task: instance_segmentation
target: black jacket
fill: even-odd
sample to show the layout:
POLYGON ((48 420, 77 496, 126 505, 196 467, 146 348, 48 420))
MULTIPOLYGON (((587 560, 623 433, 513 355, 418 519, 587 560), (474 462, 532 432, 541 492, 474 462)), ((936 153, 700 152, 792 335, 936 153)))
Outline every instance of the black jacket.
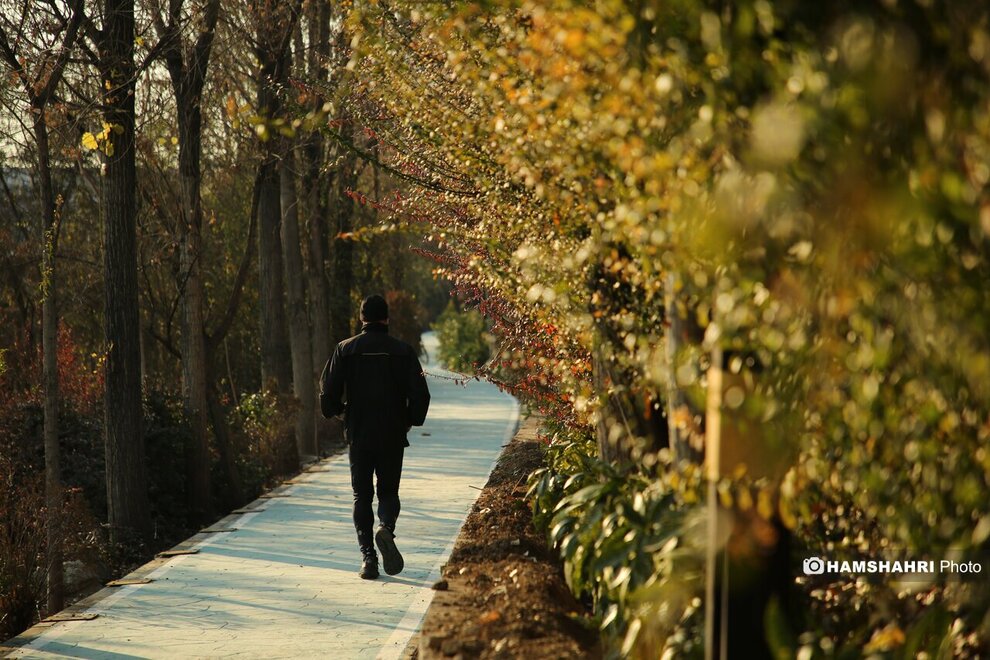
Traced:
POLYGON ((422 426, 429 407, 430 396, 423 371, 414 349, 409 345, 388 335, 388 328, 386 324, 372 323, 365 325, 361 333, 339 343, 324 370, 321 379, 320 403, 323 416, 329 418, 344 413, 348 442, 369 443, 399 443, 408 447, 406 434, 410 426, 422 426))

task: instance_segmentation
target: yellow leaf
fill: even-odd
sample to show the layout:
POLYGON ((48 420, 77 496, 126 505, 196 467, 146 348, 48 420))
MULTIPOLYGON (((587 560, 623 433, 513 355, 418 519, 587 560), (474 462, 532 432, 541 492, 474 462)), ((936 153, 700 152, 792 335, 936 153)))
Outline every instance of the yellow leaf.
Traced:
POLYGON ((99 145, 97 139, 93 134, 89 132, 85 132, 82 137, 81 142, 82 146, 89 150, 93 150, 97 149, 99 145))
POLYGON ((743 511, 747 511, 753 508, 754 504, 752 494, 749 486, 741 485, 737 493, 737 501, 739 509, 743 511))
POLYGON ((774 505, 771 491, 767 488, 763 488, 758 492, 757 499, 757 512, 764 519, 768 520, 774 515, 774 505))
POLYGON ((138 35, 135 39, 135 44, 138 46, 142 46, 144 43, 144 38, 138 35))
POLYGON ((114 146, 112 142, 105 142, 102 150, 108 158, 113 156, 114 152, 114 146))
POLYGON ((172 145, 177 145, 179 141, 177 137, 172 135, 171 140, 172 145))
POLYGON ((906 637, 903 631, 895 623, 890 623, 884 628, 875 631, 871 639, 863 649, 867 653, 879 653, 891 651, 904 644, 906 637))

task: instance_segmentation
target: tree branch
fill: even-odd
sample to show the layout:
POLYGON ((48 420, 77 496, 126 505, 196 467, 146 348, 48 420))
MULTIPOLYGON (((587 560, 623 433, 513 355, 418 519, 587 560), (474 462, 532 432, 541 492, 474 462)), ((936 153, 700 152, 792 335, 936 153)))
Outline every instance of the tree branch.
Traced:
POLYGON ((72 7, 72 15, 61 45, 60 51, 53 66, 46 82, 35 103, 36 107, 43 108, 51 98, 59 82, 70 55, 83 19, 83 0, 74 0, 72 7))
POLYGON ((446 187, 440 184, 413 176, 381 161, 370 153, 358 147, 354 141, 346 138, 341 133, 330 128, 323 129, 340 144, 354 153, 364 160, 377 166, 383 170, 397 177, 433 191, 452 194, 467 197, 475 197, 479 195, 478 191, 470 190, 458 190, 446 187))
POLYGON ((189 68, 197 90, 201 89, 205 80, 207 66, 215 34, 215 29, 219 18, 220 0, 209 0, 205 8, 203 20, 204 28, 197 39, 192 52, 192 57, 189 68))
POLYGON ((255 238, 262 174, 260 166, 254 180, 251 210, 247 242, 225 312, 219 323, 212 333, 207 334, 206 341, 209 349, 213 350, 221 343, 232 325, 237 312, 250 269, 251 257, 254 251, 255 238))
POLYGON ((181 353, 175 346, 169 337, 163 336, 154 329, 154 327, 149 324, 146 328, 149 334, 165 348, 167 352, 177 359, 181 359, 181 353))

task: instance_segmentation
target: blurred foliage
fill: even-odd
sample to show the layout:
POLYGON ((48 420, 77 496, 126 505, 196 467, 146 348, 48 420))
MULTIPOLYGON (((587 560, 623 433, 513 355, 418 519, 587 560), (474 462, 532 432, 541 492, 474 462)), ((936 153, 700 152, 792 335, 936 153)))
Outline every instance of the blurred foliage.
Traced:
MULTIPOLYGON (((703 414, 713 349, 723 350, 721 508, 737 519, 752 512, 792 530, 802 555, 939 558, 951 547, 965 559, 987 549, 990 530, 990 237, 990 10, 985 3, 907 0, 813 3, 789 0, 593 2, 504 0, 481 3, 359 5, 351 17, 362 119, 379 136, 392 165, 416 183, 388 209, 396 222, 426 225, 440 273, 490 318, 502 341, 500 361, 514 362, 527 381, 515 392, 532 396, 556 420, 627 446, 638 467, 577 491, 546 483, 537 506, 563 511, 555 541, 575 533, 564 552, 575 588, 608 593, 582 569, 607 518, 631 510, 625 500, 664 501, 652 477, 662 476, 678 494, 672 511, 694 506, 697 466, 643 438, 637 420, 610 413, 612 400, 647 403, 627 409, 644 418, 657 413, 660 398, 671 405, 671 424, 689 446, 703 447, 703 414), (598 363, 609 377, 592 377, 598 363)), ((988 642, 987 585, 939 578, 921 590, 883 583, 796 581, 804 596, 804 630, 790 630, 768 609, 768 638, 807 657, 841 656, 851 648, 879 653, 977 656, 988 642)), ((660 628, 630 617, 623 650, 631 653, 639 636, 660 628)), ((657 649, 682 649, 673 632, 657 649)), ((583 464, 574 475, 598 473, 583 464)))
POLYGON ((476 309, 459 310, 451 300, 447 307, 434 322, 432 326, 436 333, 439 341, 438 362, 446 368, 456 372, 471 374, 476 373, 490 357, 490 350, 485 320, 476 309))

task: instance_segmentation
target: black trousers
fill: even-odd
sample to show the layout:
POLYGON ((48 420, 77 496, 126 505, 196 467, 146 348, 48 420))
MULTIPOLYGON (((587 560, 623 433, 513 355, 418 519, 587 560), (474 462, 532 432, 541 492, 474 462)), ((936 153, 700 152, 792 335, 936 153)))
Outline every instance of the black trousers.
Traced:
POLYGON ((374 517, 372 502, 376 490, 373 480, 373 476, 377 477, 378 516, 379 524, 394 532, 396 521, 400 511, 400 503, 398 492, 404 451, 404 447, 397 443, 370 443, 352 442, 349 446, 349 454, 351 478, 354 499, 353 506, 353 520, 362 552, 369 552, 374 550, 373 537, 374 517))

